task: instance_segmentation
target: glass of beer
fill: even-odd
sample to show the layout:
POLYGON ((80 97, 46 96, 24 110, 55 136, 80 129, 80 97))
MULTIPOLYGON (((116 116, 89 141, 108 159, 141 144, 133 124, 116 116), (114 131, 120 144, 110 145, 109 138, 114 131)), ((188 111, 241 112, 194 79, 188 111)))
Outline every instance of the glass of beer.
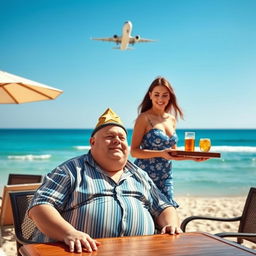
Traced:
POLYGON ((195 132, 185 132, 185 151, 194 151, 195 147, 195 132))
POLYGON ((210 150, 211 146, 211 140, 208 138, 201 138, 199 141, 199 146, 201 151, 204 152, 208 152, 210 150))

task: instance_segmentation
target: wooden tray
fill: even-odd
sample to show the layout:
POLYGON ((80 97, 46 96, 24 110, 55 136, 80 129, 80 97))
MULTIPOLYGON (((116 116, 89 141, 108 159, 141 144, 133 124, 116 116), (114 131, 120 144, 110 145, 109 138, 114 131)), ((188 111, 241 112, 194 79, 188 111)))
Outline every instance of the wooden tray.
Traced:
POLYGON ((220 158, 221 156, 221 154, 216 152, 208 152, 192 151, 186 151, 174 150, 176 151, 172 151, 168 153, 172 156, 186 156, 200 158, 200 157, 215 158, 220 158))

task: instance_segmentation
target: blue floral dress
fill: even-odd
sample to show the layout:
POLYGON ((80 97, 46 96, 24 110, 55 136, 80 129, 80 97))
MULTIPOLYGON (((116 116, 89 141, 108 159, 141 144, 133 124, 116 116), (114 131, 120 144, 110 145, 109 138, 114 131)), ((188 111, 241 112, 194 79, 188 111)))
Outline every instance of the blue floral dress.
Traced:
MULTIPOLYGON (((173 181, 172 166, 172 162, 163 158, 157 157, 158 158, 142 159, 136 159, 134 163, 142 169, 146 171, 159 189, 167 198, 167 199, 173 203, 176 208, 178 205, 173 199, 173 181)), ((141 145, 141 149, 158 150, 162 150, 173 146, 177 144, 178 138, 176 132, 170 137, 164 133, 161 129, 153 128, 146 133, 143 137, 141 145)))

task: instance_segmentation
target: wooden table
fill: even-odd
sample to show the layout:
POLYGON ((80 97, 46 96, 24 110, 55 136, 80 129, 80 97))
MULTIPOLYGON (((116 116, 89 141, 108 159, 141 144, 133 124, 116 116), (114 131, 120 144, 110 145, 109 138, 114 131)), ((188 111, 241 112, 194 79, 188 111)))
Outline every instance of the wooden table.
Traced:
POLYGON ((193 233, 183 233, 179 235, 170 235, 166 234, 162 235, 142 236, 96 239, 102 243, 95 252, 89 253, 85 252, 81 253, 72 253, 68 252, 68 248, 64 243, 44 244, 31 244, 25 245, 20 248, 20 253, 24 256, 69 256, 74 255, 86 256, 90 255, 91 256, 95 255, 100 256, 154 256, 158 255, 165 256, 169 255, 176 256, 219 256, 217 255, 226 256, 243 256, 256 255, 256 251, 251 249, 246 249, 246 248, 236 244, 209 234, 205 233, 191 232, 193 233))

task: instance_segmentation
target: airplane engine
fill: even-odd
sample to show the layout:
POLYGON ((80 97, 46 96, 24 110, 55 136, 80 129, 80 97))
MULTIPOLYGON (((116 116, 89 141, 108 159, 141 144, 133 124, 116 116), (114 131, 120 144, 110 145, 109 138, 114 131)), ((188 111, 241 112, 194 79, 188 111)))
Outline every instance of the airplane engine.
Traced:
POLYGON ((135 41, 138 41, 141 37, 138 35, 135 36, 135 41))

